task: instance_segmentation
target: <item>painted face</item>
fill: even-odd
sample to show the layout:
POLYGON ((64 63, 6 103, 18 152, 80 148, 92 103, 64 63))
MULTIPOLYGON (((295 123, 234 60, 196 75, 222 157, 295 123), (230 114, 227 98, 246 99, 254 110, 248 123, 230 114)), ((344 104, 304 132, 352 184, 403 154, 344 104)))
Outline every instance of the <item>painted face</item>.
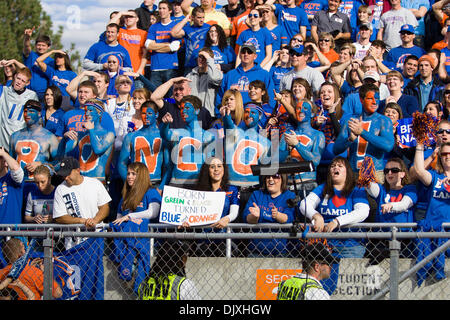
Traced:
POLYGON ((307 103, 298 103, 296 107, 296 114, 298 122, 302 123, 307 122, 309 122, 311 119, 311 105, 307 103))
POLYGON ((258 110, 251 108, 245 108, 244 113, 244 121, 248 128, 252 128, 256 126, 259 120, 260 116, 258 110))
POLYGON ((100 117, 100 114, 97 108, 91 105, 87 105, 86 107, 85 105, 85 117, 86 121, 90 121, 95 123, 95 122, 99 121, 100 117))
POLYGON ((24 110, 24 119, 27 124, 28 125, 32 125, 38 123, 40 119, 40 112, 37 110, 32 108, 26 107, 24 110))
POLYGON ((186 123, 189 123, 195 120, 197 120, 197 113, 193 105, 189 102, 186 102, 182 104, 180 108, 181 110, 181 115, 183 119, 186 123))
POLYGON ((156 121, 158 114, 150 107, 143 107, 141 111, 141 118, 143 122, 144 125, 152 125, 156 123, 156 121))
POLYGON ((368 114, 373 114, 378 109, 379 101, 380 103, 379 93, 377 93, 373 91, 368 91, 370 92, 367 92, 363 100, 361 101, 364 109, 368 114))

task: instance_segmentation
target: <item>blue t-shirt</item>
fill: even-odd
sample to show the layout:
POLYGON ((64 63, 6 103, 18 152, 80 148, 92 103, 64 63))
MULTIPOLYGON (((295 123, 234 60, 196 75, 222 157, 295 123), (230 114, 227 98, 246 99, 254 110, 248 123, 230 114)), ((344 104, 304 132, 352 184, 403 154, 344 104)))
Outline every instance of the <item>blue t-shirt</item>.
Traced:
MULTIPOLYGON (((321 184, 312 191, 311 192, 317 195, 320 199, 319 205, 315 208, 322 216, 326 224, 339 217, 348 214, 354 210, 357 203, 364 203, 369 205, 366 194, 364 189, 355 187, 347 197, 341 196, 341 191, 334 189, 334 195, 330 200, 327 196, 323 196, 323 192, 325 184, 321 184)), ((330 239, 329 242, 335 245, 343 245, 348 246, 355 245, 359 243, 358 239, 330 239)), ((345 229, 341 231, 352 231, 349 229, 345 229)))
POLYGON ((52 67, 48 65, 45 74, 49 81, 49 85, 54 85, 58 87, 60 89, 63 96, 69 96, 69 95, 66 90, 66 89, 69 84, 77 75, 75 72, 68 70, 63 71, 57 70, 52 67))
POLYGON ((376 198, 377 206, 376 221, 379 222, 406 223, 410 223, 415 221, 414 216, 414 206, 405 211, 397 213, 392 212, 390 213, 382 213, 381 209, 381 205, 389 203, 398 202, 402 200, 404 196, 408 196, 415 204, 418 198, 417 194, 417 190, 415 185, 405 185, 402 189, 398 190, 390 190, 388 193, 384 186, 379 184, 380 190, 378 197, 376 198))
POLYGON ((1 189, 0 190, 0 224, 18 224, 22 223, 22 216, 23 190, 24 182, 19 184, 13 181, 10 171, 6 175, 0 178, 1 189))
MULTIPOLYGON (((279 212, 286 214, 288 216, 286 223, 293 223, 295 216, 295 208, 288 207, 287 200, 295 198, 295 194, 290 191, 286 191, 273 199, 270 194, 261 190, 256 190, 251 195, 247 203, 243 213, 243 221, 247 223, 247 217, 250 213, 249 208, 253 206, 253 202, 257 204, 260 210, 260 215, 258 223, 279 223, 274 219, 272 217, 272 207, 275 206, 279 212)), ((287 239, 259 239, 251 241, 250 250, 257 254, 268 255, 275 255, 286 252, 287 239)), ((270 229, 265 229, 260 232, 270 232, 270 229)))
POLYGON ((278 66, 272 66, 269 72, 272 78, 274 86, 274 88, 278 93, 280 90, 280 85, 282 77, 288 72, 292 70, 294 68, 292 67, 286 68, 278 66))
POLYGON ((305 26, 310 29, 310 24, 306 13, 304 9, 300 7, 289 8, 285 6, 279 4, 275 4, 275 15, 277 16, 278 24, 282 26, 284 30, 282 34, 282 43, 287 44, 294 35, 300 32, 300 26, 305 26))
MULTIPOLYGON (((161 53, 154 51, 152 51, 151 56, 151 70, 163 70, 178 69, 178 60, 177 51, 173 52, 161 53)), ((164 25, 161 23, 156 23, 150 26, 148 31, 147 40, 152 40, 158 43, 169 43, 173 41, 178 39, 174 38, 170 35, 171 29, 176 25, 176 21, 172 21, 166 25, 164 25)))
POLYGON ((272 55, 276 50, 280 50, 282 44, 281 41, 282 34, 283 30, 281 26, 277 25, 276 26, 276 27, 271 30, 268 29, 271 35, 273 40, 272 47, 272 55))
POLYGON ((185 35, 184 39, 186 48, 185 53, 185 67, 197 67, 197 59, 199 51, 203 48, 205 43, 206 35, 211 25, 204 23, 201 27, 188 24, 186 24, 183 28, 185 35))
POLYGON ((266 46, 273 44, 273 39, 271 34, 269 30, 265 27, 253 32, 251 29, 244 30, 239 36, 236 42, 239 46, 243 46, 245 44, 251 44, 255 46, 257 55, 255 62, 260 64, 266 56, 266 46))
POLYGON ((62 134, 64 129, 64 114, 65 114, 64 110, 60 109, 58 109, 50 116, 48 120, 46 120, 45 112, 46 111, 42 112, 42 119, 44 128, 48 130, 54 134, 58 136, 63 136, 57 134, 62 134))
POLYGON ((405 48, 401 46, 390 49, 386 57, 385 65, 390 68, 402 72, 405 59, 410 55, 414 55, 420 57, 426 53, 424 49, 418 46, 414 46, 410 48, 405 48))
MULTIPOLYGON (((32 51, 27 58, 23 54, 23 60, 26 67, 29 68, 32 73, 32 77, 29 84, 27 88, 28 88, 36 92, 39 98, 39 99, 43 99, 46 90, 49 85, 49 81, 45 74, 39 66, 35 64, 36 60, 39 56, 36 52, 32 51)), ((44 63, 48 66, 54 66, 54 60, 49 57, 44 60, 44 63)))
POLYGON ((443 183, 443 180, 447 177, 443 174, 440 174, 433 170, 428 171, 432 176, 432 180, 430 185, 427 189, 427 199, 429 200, 429 204, 426 213, 425 219, 430 222, 434 224, 446 222, 450 222, 450 200, 450 184, 443 183))
MULTIPOLYGON (((430 1, 428 0, 401 0, 401 6, 402 8, 411 9, 418 9, 421 7, 425 7, 429 12, 430 6, 430 1)), ((425 34, 425 23, 424 18, 426 17, 421 17, 423 18, 418 19, 418 24, 415 28, 415 34, 424 36, 425 34)))
POLYGON ((91 60, 95 63, 99 64, 103 64, 107 62, 108 57, 111 55, 115 55, 120 57, 122 61, 122 68, 128 68, 132 69, 131 59, 128 52, 126 48, 119 44, 114 46, 108 45, 106 42, 100 41, 90 47, 85 57, 85 59, 91 60))
POLYGON ((228 45, 229 46, 225 47, 222 51, 218 46, 212 46, 210 47, 214 54, 214 63, 217 64, 227 64, 234 63, 236 60, 236 54, 232 47, 228 45))
POLYGON ((340 10, 338 11, 347 15, 350 21, 350 25, 352 26, 356 26, 358 21, 358 17, 357 15, 359 7, 363 4, 361 0, 342 0, 338 10, 340 10))
MULTIPOLYGON (((161 196, 158 191, 154 188, 151 188, 147 190, 147 191, 144 195, 141 201, 137 207, 133 212, 140 212, 144 211, 148 209, 151 203, 156 203, 161 204, 162 200, 161 196)), ((119 203, 117 211, 119 213, 123 216, 130 214, 130 210, 123 210, 122 207, 123 202, 123 198, 122 198, 119 203)), ((155 224, 159 218, 155 218, 155 224)))

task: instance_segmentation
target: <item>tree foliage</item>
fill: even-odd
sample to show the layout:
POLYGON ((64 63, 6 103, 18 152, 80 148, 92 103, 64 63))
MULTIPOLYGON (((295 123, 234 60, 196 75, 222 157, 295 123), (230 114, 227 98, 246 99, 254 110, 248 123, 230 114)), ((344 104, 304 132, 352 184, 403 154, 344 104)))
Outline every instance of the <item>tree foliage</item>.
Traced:
POLYGON ((56 32, 52 30, 53 24, 49 15, 43 10, 39 0, 0 0, 0 21, 1 25, 0 32, 0 60, 5 59, 16 59, 23 62, 22 54, 24 30, 30 28, 35 28, 32 38, 32 46, 34 41, 39 34, 45 34, 51 37, 52 43, 52 49, 62 49, 68 51, 70 57, 75 71, 78 66, 72 62, 79 60, 79 54, 75 49, 73 43, 69 49, 64 49, 61 40, 64 31, 62 26, 59 26, 56 32))

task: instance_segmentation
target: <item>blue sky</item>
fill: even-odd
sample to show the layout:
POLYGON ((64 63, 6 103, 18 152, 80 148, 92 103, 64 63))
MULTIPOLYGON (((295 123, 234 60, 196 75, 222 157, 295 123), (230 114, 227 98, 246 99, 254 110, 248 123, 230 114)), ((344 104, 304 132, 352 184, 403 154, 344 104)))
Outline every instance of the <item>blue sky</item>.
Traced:
POLYGON ((119 11, 139 7, 142 2, 141 0, 100 0, 96 1, 76 0, 40 0, 44 11, 51 17, 55 31, 58 25, 64 25, 64 31, 62 41, 65 49, 69 49, 73 41, 83 58, 89 47, 98 40, 99 35, 104 31, 109 18, 109 14, 113 11, 117 10, 119 11))
MULTIPOLYGON (((74 43, 83 58, 90 46, 97 41, 99 36, 105 29, 106 24, 109 20, 109 14, 113 11, 120 11, 139 7, 143 0, 99 0, 95 1, 79 0, 41 0, 41 4, 45 12, 51 17, 55 32, 59 25, 64 25, 64 31, 62 41, 65 49, 69 49, 72 42, 74 43)), ((217 0, 218 3, 226 3, 228 0, 217 0)), ((198 4, 201 0, 193 0, 198 4)), ((160 0, 155 0, 156 5, 160 0)))

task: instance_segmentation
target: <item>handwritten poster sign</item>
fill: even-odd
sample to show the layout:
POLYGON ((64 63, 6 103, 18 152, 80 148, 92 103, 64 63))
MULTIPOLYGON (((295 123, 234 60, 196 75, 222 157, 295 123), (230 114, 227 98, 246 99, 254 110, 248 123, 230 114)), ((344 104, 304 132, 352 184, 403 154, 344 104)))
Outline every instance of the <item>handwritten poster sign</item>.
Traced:
POLYGON ((165 186, 163 194, 159 222, 175 225, 182 225, 185 221, 191 226, 209 225, 216 222, 220 219, 225 201, 226 192, 199 191, 169 186, 165 186))

